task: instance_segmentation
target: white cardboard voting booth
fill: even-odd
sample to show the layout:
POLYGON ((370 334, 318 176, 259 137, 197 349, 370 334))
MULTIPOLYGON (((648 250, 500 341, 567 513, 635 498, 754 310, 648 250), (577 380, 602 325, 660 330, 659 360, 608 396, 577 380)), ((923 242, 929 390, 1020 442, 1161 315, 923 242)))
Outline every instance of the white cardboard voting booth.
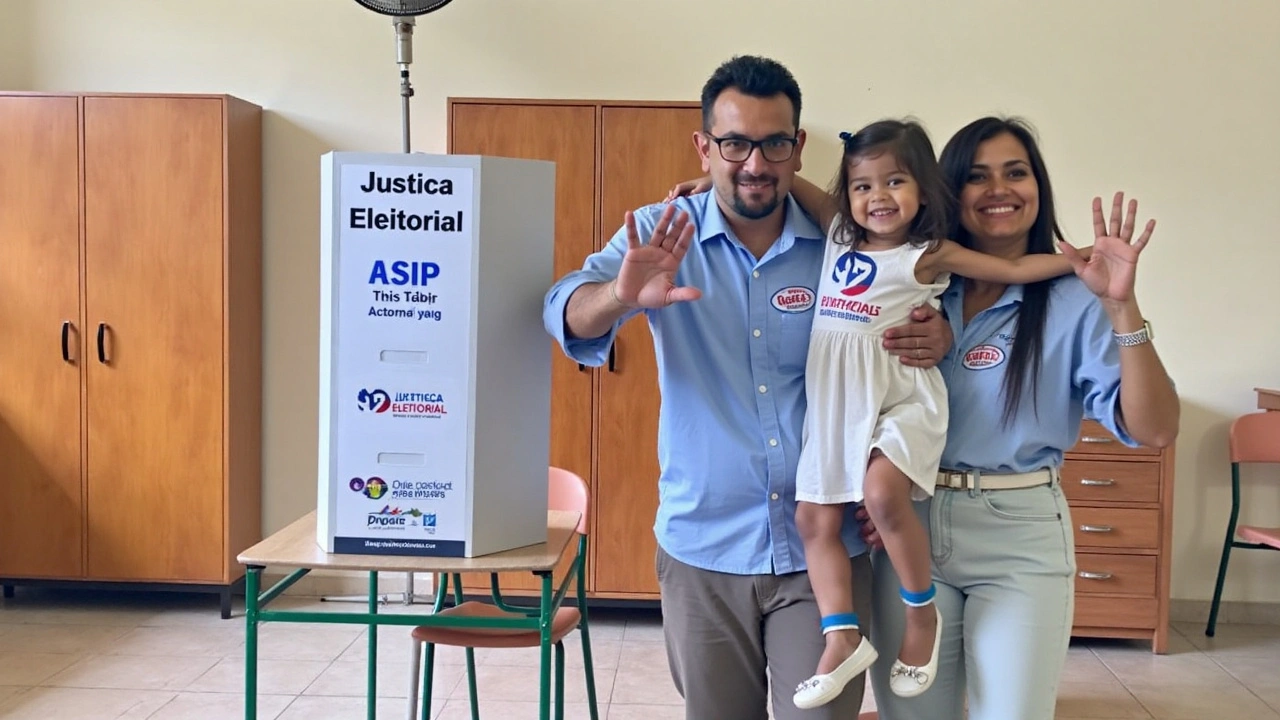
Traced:
POLYGON ((470 557, 546 542, 550 399, 550 345, 542 323, 542 300, 553 278, 554 165, 550 162, 481 156, 331 152, 322 157, 321 299, 318 505, 317 541, 328 553, 470 557))

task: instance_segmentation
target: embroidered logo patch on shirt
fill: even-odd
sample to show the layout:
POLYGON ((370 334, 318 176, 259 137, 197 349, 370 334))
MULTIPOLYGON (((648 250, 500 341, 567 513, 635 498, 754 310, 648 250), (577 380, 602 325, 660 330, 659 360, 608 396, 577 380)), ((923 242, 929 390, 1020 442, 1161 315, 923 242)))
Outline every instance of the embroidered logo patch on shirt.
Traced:
POLYGON ((805 286, 790 286, 781 289, 774 294, 771 299, 772 306, 779 311, 789 313, 799 313, 807 311, 814 306, 816 297, 815 292, 805 286))
POLYGON ((979 344, 965 353, 962 363, 965 368, 972 370, 983 370, 998 366, 1006 360, 1006 353, 1002 348, 991 344, 979 344))

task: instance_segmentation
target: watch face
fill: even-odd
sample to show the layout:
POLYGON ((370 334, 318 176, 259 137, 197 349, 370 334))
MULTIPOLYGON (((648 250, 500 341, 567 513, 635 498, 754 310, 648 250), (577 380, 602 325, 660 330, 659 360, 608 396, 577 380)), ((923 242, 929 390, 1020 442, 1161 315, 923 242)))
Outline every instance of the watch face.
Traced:
POLYGON ((1152 327, 1149 322, 1144 320, 1144 328, 1147 333, 1148 339, 1153 340, 1154 338, 1154 332, 1152 327))

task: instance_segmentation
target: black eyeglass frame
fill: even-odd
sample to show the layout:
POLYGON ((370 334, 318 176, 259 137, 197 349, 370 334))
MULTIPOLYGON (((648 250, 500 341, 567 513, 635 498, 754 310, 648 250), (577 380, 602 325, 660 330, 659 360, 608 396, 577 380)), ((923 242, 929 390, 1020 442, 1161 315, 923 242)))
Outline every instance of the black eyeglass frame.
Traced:
POLYGON ((778 136, 757 140, 736 136, 718 137, 704 130, 702 134, 717 145, 720 156, 727 162, 740 163, 747 161, 758 147, 763 159, 771 163, 779 163, 789 161, 794 155, 795 149, 799 141, 799 136, 778 136), (748 147, 747 151, 738 159, 731 158, 726 156, 723 143, 730 142, 746 143, 748 147), (766 149, 766 143, 782 143, 786 150, 786 156, 776 159, 771 157, 766 149))

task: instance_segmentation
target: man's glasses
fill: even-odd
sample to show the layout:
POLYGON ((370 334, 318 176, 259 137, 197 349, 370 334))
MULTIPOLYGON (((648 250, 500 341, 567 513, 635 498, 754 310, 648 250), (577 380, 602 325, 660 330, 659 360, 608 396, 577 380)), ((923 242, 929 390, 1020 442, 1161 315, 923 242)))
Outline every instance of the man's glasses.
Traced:
POLYGON ((760 148, 762 156, 768 162, 775 163, 787 161, 792 157, 798 138, 792 137, 778 137, 761 140, 751 140, 743 138, 731 137, 723 138, 704 133, 710 139, 717 144, 721 157, 728 162, 745 162, 756 148, 760 148))

